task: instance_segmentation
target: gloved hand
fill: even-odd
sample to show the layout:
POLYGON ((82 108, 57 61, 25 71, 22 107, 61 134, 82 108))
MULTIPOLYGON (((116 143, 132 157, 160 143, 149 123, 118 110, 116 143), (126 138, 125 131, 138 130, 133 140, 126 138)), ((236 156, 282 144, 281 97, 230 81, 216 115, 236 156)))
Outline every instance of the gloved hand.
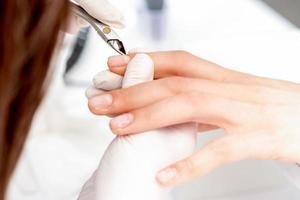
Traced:
MULTIPOLYGON (((169 189, 163 188, 156 182, 155 177, 158 170, 165 166, 188 156, 193 152, 195 145, 197 128, 195 123, 188 123, 150 131, 139 134, 127 136, 117 136, 109 146, 106 151, 101 161, 99 166, 90 179, 85 185, 80 195, 79 200, 96 200, 100 199, 111 200, 166 200, 171 198, 169 189)), ((150 57, 145 54, 137 54, 130 62, 126 70, 124 78, 109 71, 102 72, 97 75, 94 80, 94 88, 87 89, 87 97, 89 98, 95 95, 103 94, 107 90, 115 89, 121 87, 126 88, 144 82, 149 81, 153 79, 153 63, 150 57)), ((105 103, 110 101, 108 96, 105 103)))
MULTIPOLYGON (((124 18, 122 14, 117 8, 112 5, 106 0, 73 0, 81 6, 91 15, 104 23, 116 28, 123 28, 124 26, 124 18)), ((67 32, 73 33, 77 32, 80 28, 87 26, 88 26, 88 23, 79 17, 75 16, 76 15, 71 15, 69 26, 67 29, 67 32)))

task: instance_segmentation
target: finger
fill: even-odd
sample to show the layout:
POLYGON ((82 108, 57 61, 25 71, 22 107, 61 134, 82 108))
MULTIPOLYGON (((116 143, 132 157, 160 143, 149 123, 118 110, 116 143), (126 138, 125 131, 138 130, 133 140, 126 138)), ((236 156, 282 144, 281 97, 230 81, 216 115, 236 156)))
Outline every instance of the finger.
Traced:
MULTIPOLYGON (((146 53, 151 56, 151 57, 154 62, 155 68, 155 79, 159 78, 171 76, 179 76, 199 78, 218 81, 220 82, 237 83, 247 85, 255 85, 269 87, 276 89, 281 89, 289 91, 300 91, 299 85, 291 82, 260 77, 236 71, 224 68, 217 65, 213 63, 197 57, 183 51, 170 51, 168 52, 158 52, 146 53)), ((127 65, 134 53, 127 55, 110 57, 108 60, 108 65, 111 71, 120 74, 124 74, 127 65)))
MULTIPOLYGON (((184 51, 169 51, 165 52, 157 52, 147 53, 151 57, 154 62, 155 70, 155 78, 160 78, 170 76, 182 76, 189 77, 200 78, 219 81, 228 81, 226 82, 235 81, 245 81, 246 74, 223 68, 216 64, 203 59, 201 59, 191 54, 184 51)), ((131 58, 134 54, 127 55, 110 57, 108 60, 108 65, 111 71, 120 74, 124 74, 126 66, 131 58)))
POLYGON ((124 18, 122 14, 117 8, 112 5, 106 0, 76 0, 76 2, 80 4, 88 13, 102 22, 111 26, 118 28, 123 28, 125 23, 124 22, 124 18))
POLYGON ((108 58, 107 65, 110 67, 118 67, 123 66, 122 71, 122 73, 118 73, 118 74, 123 75, 125 74, 126 68, 132 58, 137 54, 142 53, 142 54, 146 53, 150 53, 151 51, 145 48, 141 47, 137 47, 137 48, 132 49, 127 53, 131 56, 125 55, 117 55, 111 56, 108 58))
POLYGON ((132 86, 128 88, 110 91, 103 95, 100 95, 93 98, 89 99, 88 105, 90 110, 95 114, 102 115, 113 114, 117 114, 131 111, 131 110, 143 107, 165 98, 170 97, 176 94, 166 86, 162 83, 163 79, 159 80, 146 83, 141 84, 132 86), (100 102, 105 101, 102 99, 111 99, 111 102, 109 102, 105 105, 100 102))
POLYGON ((111 120, 110 125, 111 128, 114 133, 120 135, 124 135, 137 133, 172 125, 181 124, 187 122, 196 122, 218 126, 226 129, 238 121, 235 114, 238 110, 236 109, 243 109, 246 113, 250 108, 237 102, 210 95, 206 95, 197 93, 190 93, 188 94, 182 94, 174 96, 152 104, 121 115, 111 120))
POLYGON ((112 103, 107 107, 103 108, 97 104, 97 101, 101 101, 102 96, 98 96, 89 100, 89 106, 92 112, 96 114, 117 114, 127 112, 149 105, 166 98, 182 93, 197 92, 204 95, 208 94, 243 102, 249 102, 250 104, 261 103, 268 99, 260 97, 265 95, 264 91, 259 93, 256 87, 227 83, 223 83, 206 80, 177 77, 171 77, 157 80, 141 84, 124 89, 111 91, 106 95, 111 95, 112 103))
POLYGON ((223 165, 246 158, 248 156, 248 152, 244 152, 245 146, 244 141, 240 137, 235 135, 227 136, 215 140, 211 142, 206 145, 199 151, 193 155, 187 158, 169 166, 158 172, 156 178, 159 183, 164 186, 171 186, 190 180, 199 176, 202 176, 223 165))

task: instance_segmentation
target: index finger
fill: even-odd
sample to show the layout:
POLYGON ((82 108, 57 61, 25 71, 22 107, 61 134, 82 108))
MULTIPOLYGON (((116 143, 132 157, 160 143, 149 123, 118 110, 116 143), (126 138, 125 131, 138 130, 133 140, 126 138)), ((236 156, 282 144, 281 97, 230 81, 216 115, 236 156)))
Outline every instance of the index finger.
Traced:
MULTIPOLYGON (((154 63, 155 71, 155 78, 161 78, 171 76, 180 76, 194 78, 199 78, 218 81, 223 81, 226 79, 231 80, 235 80, 241 76, 245 76, 245 74, 224 68, 212 62, 202 59, 187 52, 183 51, 162 51, 160 52, 151 52, 147 53, 152 59, 154 63)), ((111 71, 118 74, 123 75, 130 60, 135 54, 128 54, 130 55, 117 56, 113 56, 108 59, 108 66, 111 71)))
MULTIPOLYGON (((160 52, 153 52, 147 53, 152 59, 154 63, 155 78, 157 79, 170 76, 178 76, 194 78, 198 78, 220 82, 233 83, 237 83, 245 85, 254 85, 263 86, 290 91, 299 91, 299 84, 294 83, 286 81, 265 78, 253 75, 224 68, 216 64, 206 60, 200 58, 189 53, 184 51, 164 51, 160 52)), ((135 54, 128 54, 130 55, 117 56, 113 56, 108 59, 109 70, 120 75, 123 75, 130 60, 135 54)))

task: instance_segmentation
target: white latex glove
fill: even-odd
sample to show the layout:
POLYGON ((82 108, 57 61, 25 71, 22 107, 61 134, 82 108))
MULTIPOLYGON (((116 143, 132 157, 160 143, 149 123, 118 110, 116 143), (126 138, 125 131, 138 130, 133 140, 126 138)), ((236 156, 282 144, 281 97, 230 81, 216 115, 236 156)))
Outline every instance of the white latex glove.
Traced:
MULTIPOLYGON (((85 185, 80 195, 79 200, 145 200, 166 200, 171 199, 170 190, 162 187, 156 182, 155 177, 156 173, 162 168, 174 162, 182 159, 190 155, 193 151, 195 147, 197 126, 193 123, 188 123, 146 132, 139 134, 127 136, 119 136, 114 139, 107 149, 102 159, 98 168, 90 179, 85 185)), ((145 54, 137 54, 131 61, 128 66, 123 81, 121 76, 113 74, 107 71, 99 73, 94 80, 94 86, 101 89, 91 88, 86 91, 89 98, 95 95, 103 92, 102 90, 114 89, 121 86, 128 87, 143 82, 152 80, 154 67, 151 58, 145 54)))
MULTIPOLYGON (((72 0, 77 3, 81 6, 91 15, 102 22, 116 28, 123 28, 124 26, 124 18, 122 14, 117 8, 112 5, 106 0, 72 0)), ((76 15, 71 15, 71 18, 69 26, 67 30, 67 32, 73 33, 77 32, 80 28, 87 26, 88 26, 88 23, 79 17, 75 16, 76 15)))

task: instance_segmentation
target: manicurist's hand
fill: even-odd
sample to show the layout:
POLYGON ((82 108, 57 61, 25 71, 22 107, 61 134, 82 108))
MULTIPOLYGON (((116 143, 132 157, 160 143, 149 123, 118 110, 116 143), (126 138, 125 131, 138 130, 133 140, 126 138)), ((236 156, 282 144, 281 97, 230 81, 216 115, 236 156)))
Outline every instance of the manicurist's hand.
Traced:
MULTIPOLYGON (((77 3, 82 7, 91 15, 95 18, 106 24, 116 28, 123 28, 124 26, 124 18, 121 12, 115 7, 111 4, 110 4, 108 0, 72 0, 77 3)), ((67 32, 71 33, 75 33, 81 28, 89 25, 88 23, 81 18, 71 14, 69 25, 66 29, 67 32)))
MULTIPOLYGON (((210 128, 218 127, 225 130, 225 135, 210 142, 192 156, 165 168, 157 174, 157 179, 162 185, 169 186, 203 175, 222 165, 240 160, 247 159, 282 160, 293 162, 300 162, 300 85, 295 83, 269 79, 246 74, 226 69, 185 52, 179 51, 163 52, 149 53, 155 64, 155 74, 156 80, 124 89, 119 89, 99 95, 89 100, 89 107, 92 112, 99 115, 118 115, 110 121, 111 128, 114 133, 120 135, 132 134, 158 128, 192 121, 199 123, 199 128, 203 127, 210 128)), ((118 56, 109 58, 108 64, 112 72, 122 74, 132 56, 118 56)))

